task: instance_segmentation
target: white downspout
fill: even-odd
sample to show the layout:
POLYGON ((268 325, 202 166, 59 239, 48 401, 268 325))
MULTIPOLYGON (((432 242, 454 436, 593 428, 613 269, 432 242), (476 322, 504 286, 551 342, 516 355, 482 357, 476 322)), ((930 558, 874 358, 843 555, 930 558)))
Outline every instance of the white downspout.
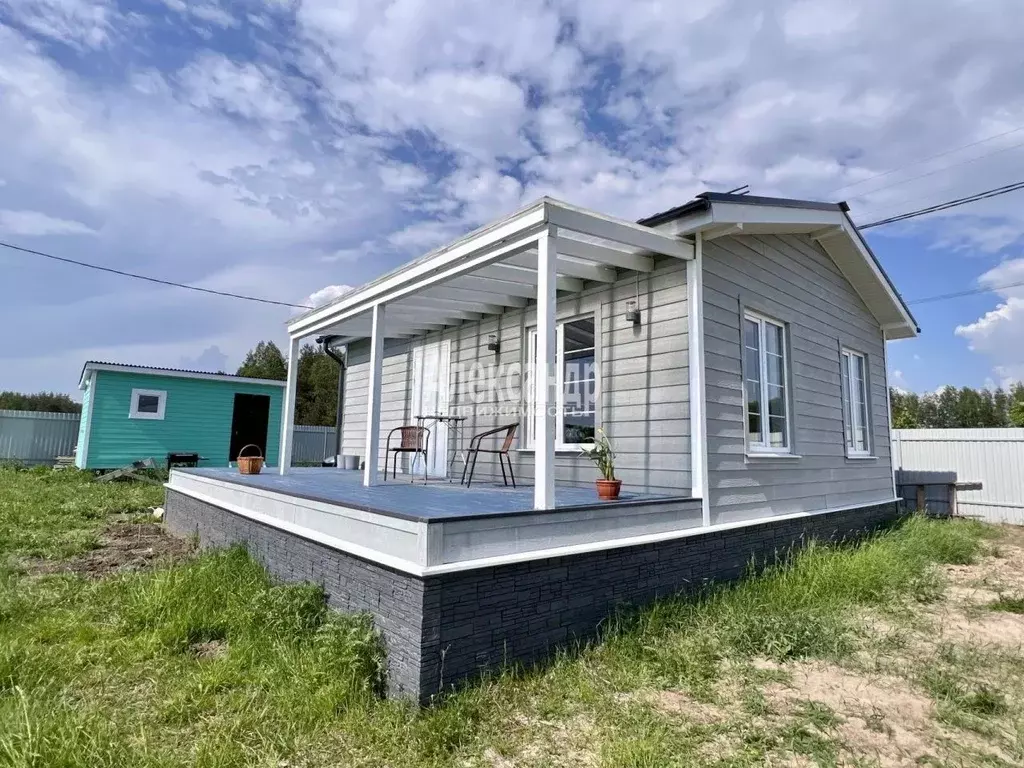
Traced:
POLYGON ((703 240, 701 231, 694 233, 694 257, 687 265, 686 274, 688 294, 687 308, 689 320, 688 334, 689 393, 691 449, 691 492, 694 497, 700 497, 702 504, 702 524, 707 527, 711 524, 709 491, 706 404, 706 390, 703 313, 704 307, 703 276, 703 240))
POLYGON ((285 475, 290 470, 293 453, 293 442, 296 398, 300 348, 301 339, 296 337, 290 339, 287 380, 282 409, 281 432, 279 450, 279 475, 285 475))

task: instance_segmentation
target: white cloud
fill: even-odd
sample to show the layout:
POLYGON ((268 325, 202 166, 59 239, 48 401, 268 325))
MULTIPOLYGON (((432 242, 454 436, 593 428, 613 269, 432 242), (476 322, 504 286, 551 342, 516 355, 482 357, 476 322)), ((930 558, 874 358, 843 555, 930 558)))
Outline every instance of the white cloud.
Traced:
POLYGON ((5 11, 15 17, 22 26, 33 33, 52 40, 61 42, 78 49, 96 49, 108 44, 114 22, 118 17, 116 5, 108 0, 0 0, 0 11, 5 11))
POLYGON ((275 122, 288 122, 296 120, 301 114, 300 108, 280 82, 281 76, 268 68, 234 62, 222 55, 208 54, 186 66, 178 77, 191 103, 202 109, 218 108, 245 118, 275 122))
MULTIPOLYGON (((628 218, 678 205, 696 192, 749 184, 754 193, 850 199, 856 219, 866 221, 995 185, 1024 160, 1023 95, 1015 74, 1024 68, 1024 18, 1011 0, 886 2, 699 0, 687 3, 560 0, 468 4, 459 0, 317 0, 234 3, 223 0, 166 0, 128 6, 109 0, 0 0, 0 206, 1 211, 39 213, 34 225, 41 234, 82 234, 87 221, 98 231, 75 242, 83 257, 196 284, 287 300, 310 295, 321 285, 357 284, 545 193, 628 218), (926 157, 1006 132, 1006 136, 921 163, 926 157)), ((233 361, 237 349, 279 333, 289 310, 145 289, 91 273, 56 288, 51 273, 15 266, 0 287, 0 327, 29 308, 48 315, 39 332, 75 323, 105 348, 171 365, 216 346, 233 361), (189 318, 151 351, 138 351, 130 327, 164 327, 176 307, 189 318)), ((1024 234, 1024 209, 1010 195, 875 233, 919 234, 942 251, 1007 252, 1024 234)), ((1019 365, 1000 345, 1012 339, 1019 311, 1007 295, 994 316, 959 317, 962 334, 994 367, 1019 365)), ((28 362, 41 345, 3 338, 0 366, 40 372, 28 362)), ((79 357, 81 340, 67 339, 67 356, 79 357)))
POLYGON ((313 307, 318 307, 330 303, 353 290, 353 286, 345 285, 328 285, 312 293, 303 303, 307 304, 313 307))
POLYGON ((978 281, 980 286, 992 288, 1001 300, 997 307, 970 323, 957 326, 955 333, 968 341, 969 349, 983 355, 992 362, 994 372, 1004 386, 1010 382, 1024 380, 1024 257, 1006 261, 982 275, 978 281))
POLYGON ((11 235, 26 236, 71 235, 95 234, 95 230, 77 221, 57 218, 35 211, 0 210, 0 230, 11 235))

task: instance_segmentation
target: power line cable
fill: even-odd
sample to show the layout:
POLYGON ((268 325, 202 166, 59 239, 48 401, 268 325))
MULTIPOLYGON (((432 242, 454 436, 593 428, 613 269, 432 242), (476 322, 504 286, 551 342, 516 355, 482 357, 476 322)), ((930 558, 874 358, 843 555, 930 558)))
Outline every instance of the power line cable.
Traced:
POLYGON ((210 294, 272 305, 303 309, 312 309, 313 307, 259 297, 250 296, 185 284, 138 274, 59 256, 31 249, 0 241, 0 246, 13 250, 65 263, 141 280, 157 284, 210 294))
POLYGON ((1012 283, 995 285, 990 287, 980 288, 945 294, 936 295, 907 301, 906 304, 920 304, 964 297, 1024 286, 1024 281, 1021 281, 1012 283))
POLYGON ((1020 126, 998 134, 970 143, 963 145, 911 162, 890 170, 878 173, 864 179, 841 186, 827 193, 826 197, 830 197, 837 192, 866 183, 873 180, 891 175, 905 169, 979 145, 1024 130, 1024 126, 1020 126))
POLYGON ((982 192, 948 201, 858 226, 858 229, 863 230, 911 219, 928 214, 958 207, 971 203, 1004 195, 1024 188, 1024 181, 1020 181, 982 192))
POLYGON ((850 198, 852 200, 860 199, 884 190, 889 189, 922 179, 943 173, 954 168, 989 158, 998 154, 1022 147, 1024 147, 1024 142, 1022 142, 1005 147, 971 158, 924 173, 886 185, 872 189, 850 198))

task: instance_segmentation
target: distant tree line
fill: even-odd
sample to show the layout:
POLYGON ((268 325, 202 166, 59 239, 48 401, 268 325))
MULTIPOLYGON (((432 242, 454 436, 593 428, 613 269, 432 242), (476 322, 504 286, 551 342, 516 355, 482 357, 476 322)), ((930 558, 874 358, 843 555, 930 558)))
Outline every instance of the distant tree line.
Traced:
POLYGON ((936 392, 922 395, 891 389, 892 420, 894 428, 981 428, 1024 427, 1024 384, 1018 382, 1007 391, 1001 388, 995 390, 983 389, 944 387, 936 392))
MULTIPOLYGON (((300 349, 295 424, 314 426, 335 426, 337 398, 338 365, 320 347, 305 343, 300 349)), ((282 380, 287 379, 287 361, 280 349, 273 341, 261 341, 247 353, 246 357, 236 374, 251 377, 282 380)))
POLYGON ((0 410, 14 410, 59 413, 81 413, 81 405, 72 400, 68 395, 51 392, 42 392, 34 394, 26 394, 3 390, 0 394, 0 410))

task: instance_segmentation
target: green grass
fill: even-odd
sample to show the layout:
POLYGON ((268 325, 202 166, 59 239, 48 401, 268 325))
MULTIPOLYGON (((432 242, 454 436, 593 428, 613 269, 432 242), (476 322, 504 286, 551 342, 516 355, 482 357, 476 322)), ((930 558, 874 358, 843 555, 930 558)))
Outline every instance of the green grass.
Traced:
MULTIPOLYGON (((870 606, 886 609, 933 601, 943 589, 934 564, 971 562, 986 531, 980 524, 914 519, 861 545, 841 548, 813 545, 735 587, 708 587, 693 599, 668 599, 638 613, 611 620, 600 643, 560 654, 546 668, 530 672, 504 671, 425 711, 381 698, 385 659, 368 618, 330 612, 316 586, 274 584, 241 548, 209 553, 139 573, 121 573, 94 581, 72 575, 33 576, 12 568, 0 571, 0 766, 280 766, 485 766, 504 756, 515 765, 573 765, 583 751, 600 766, 762 765, 773 755, 798 753, 821 764, 834 764, 840 751, 835 713, 812 701, 785 715, 774 713, 760 689, 787 676, 781 669, 755 669, 751 659, 844 658, 858 639, 857 610, 870 606), (696 701, 715 707, 723 678, 743 677, 742 703, 717 723, 701 722, 653 707, 641 694, 646 691, 683 690, 696 701), (717 739, 731 745, 721 755, 717 739)), ((0 471, 0 557, 70 557, 92 547, 109 514, 138 512, 159 503, 159 488, 133 483, 98 485, 78 473, 0 471)), ((928 684, 936 697, 970 718, 996 717, 1007 704, 998 691, 937 678, 928 684)))
POLYGON ((131 514, 145 512, 163 502, 163 487, 132 482, 91 483, 91 474, 73 469, 55 471, 45 467, 22 470, 0 466, 0 558, 21 557, 66 558, 96 547, 99 532, 111 514, 131 514))
POLYGON ((1024 614, 1024 596, 1010 596, 1000 595, 998 599, 989 603, 988 607, 992 610, 1017 614, 1024 614))

